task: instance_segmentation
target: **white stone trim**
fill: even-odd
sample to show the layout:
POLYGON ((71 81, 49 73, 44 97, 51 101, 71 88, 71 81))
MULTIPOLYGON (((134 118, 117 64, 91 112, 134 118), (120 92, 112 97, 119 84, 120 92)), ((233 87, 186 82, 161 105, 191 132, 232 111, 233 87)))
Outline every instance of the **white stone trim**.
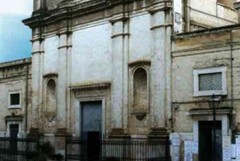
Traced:
MULTIPOLYGON (((206 115, 202 116, 194 116, 193 123, 193 141, 197 143, 198 149, 199 147, 199 121, 212 121, 213 119, 214 118, 210 115, 206 115)), ((217 115, 216 117, 216 121, 221 121, 222 131, 222 158, 223 156, 224 151, 225 153, 224 148, 224 138, 225 136, 229 136, 229 129, 230 131, 229 123, 229 119, 227 115, 217 115)))
POLYGON ((194 69, 193 72, 193 77, 194 81, 193 85, 194 87, 193 95, 196 96, 209 96, 214 94, 215 95, 227 95, 227 87, 226 72, 227 68, 224 66, 220 67, 216 67, 200 69, 194 69), (205 74, 218 73, 221 72, 222 74, 222 90, 218 90, 204 91, 199 91, 199 75, 201 74, 205 74))
POLYGON ((18 138, 22 137, 19 135, 22 134, 23 134, 22 127, 22 122, 20 121, 7 121, 7 125, 6 136, 9 137, 10 137, 10 125, 17 124, 19 128, 18 131, 18 138))
POLYGON ((81 113, 80 111, 81 107, 81 103, 86 102, 87 102, 101 101, 102 105, 101 107, 102 109, 102 136, 103 138, 106 134, 106 130, 105 132, 106 128, 106 100, 105 96, 92 96, 86 97, 82 96, 84 97, 77 97, 74 102, 75 102, 75 106, 77 110, 76 110, 74 115, 76 123, 75 124, 74 129, 76 136, 81 137, 81 132, 80 134, 81 128, 81 113))

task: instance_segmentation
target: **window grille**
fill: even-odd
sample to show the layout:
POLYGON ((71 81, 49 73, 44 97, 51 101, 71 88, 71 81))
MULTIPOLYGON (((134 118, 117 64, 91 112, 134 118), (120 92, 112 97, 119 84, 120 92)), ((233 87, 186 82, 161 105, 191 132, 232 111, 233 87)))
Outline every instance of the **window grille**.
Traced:
POLYGON ((222 74, 220 71, 219 73, 215 73, 203 74, 199 74, 199 91, 203 91, 218 90, 222 90, 222 74))

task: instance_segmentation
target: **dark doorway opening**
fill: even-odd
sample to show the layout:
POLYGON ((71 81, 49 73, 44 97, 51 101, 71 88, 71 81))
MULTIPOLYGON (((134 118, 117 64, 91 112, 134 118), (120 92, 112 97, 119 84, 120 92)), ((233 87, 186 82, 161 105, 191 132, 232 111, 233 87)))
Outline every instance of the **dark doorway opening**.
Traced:
POLYGON ((19 125, 17 124, 10 124, 9 128, 10 130, 10 140, 11 138, 10 143, 10 151, 14 153, 17 151, 17 141, 19 130, 19 125))
POLYGON ((81 134, 82 142, 83 140, 86 144, 86 149, 85 154, 88 161, 95 161, 99 160, 101 153, 102 132, 102 101, 93 101, 91 102, 82 102, 81 105, 81 134))
POLYGON ((216 145, 214 145, 213 140, 213 122, 211 121, 199 121, 199 160, 202 161, 212 161, 214 156, 212 155, 214 155, 213 151, 215 146, 215 155, 216 161, 222 161, 222 130, 221 121, 216 121, 215 127, 216 131, 216 137, 215 135, 216 141, 216 145))

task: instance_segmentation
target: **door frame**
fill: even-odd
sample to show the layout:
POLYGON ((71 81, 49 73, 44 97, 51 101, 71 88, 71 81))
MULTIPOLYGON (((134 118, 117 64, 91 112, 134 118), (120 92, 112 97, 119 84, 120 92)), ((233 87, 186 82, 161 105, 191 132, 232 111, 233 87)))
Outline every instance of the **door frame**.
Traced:
POLYGON ((6 136, 9 137, 10 137, 10 125, 17 124, 19 128, 18 131, 18 135, 16 136, 20 137, 19 136, 22 131, 22 125, 21 127, 22 123, 18 121, 7 121, 7 127, 6 136))
POLYGON ((102 100, 98 100, 94 99, 95 100, 87 101, 80 101, 79 104, 80 104, 79 107, 79 117, 80 115, 79 122, 79 128, 80 132, 79 130, 80 136, 81 138, 82 132, 82 128, 81 130, 82 126, 82 120, 83 122, 82 115, 82 108, 83 108, 82 104, 88 102, 101 102, 101 109, 102 107, 101 111, 102 111, 101 117, 102 117, 101 119, 102 123, 101 121, 102 126, 101 133, 101 139, 103 139, 103 136, 105 132, 103 131, 105 126, 104 123, 104 117, 103 112, 104 114, 103 109, 103 102, 102 100))
POLYGON ((198 148, 200 148, 200 144, 203 143, 208 146, 206 147, 204 147, 203 145, 202 150, 200 154, 200 149, 198 149, 199 156, 198 154, 199 161, 202 156, 205 156, 210 157, 212 161, 214 159, 212 158, 214 153, 212 150, 214 149, 213 146, 215 146, 215 155, 218 159, 221 156, 222 161, 223 161, 223 145, 222 128, 222 122, 220 121, 216 121, 215 126, 216 133, 217 135, 217 130, 220 130, 221 133, 218 134, 220 134, 220 138, 218 139, 216 137, 216 143, 218 142, 217 140, 219 140, 221 144, 220 143, 221 147, 218 146, 213 144, 213 137, 215 137, 217 136, 213 136, 213 129, 214 125, 213 121, 199 121, 199 134, 202 133, 199 136, 199 139, 201 139, 201 137, 200 136, 202 136, 202 137, 203 140, 200 140, 200 142, 198 146, 198 148), (216 151, 218 147, 222 150, 220 151, 216 151), (207 139, 211 139, 209 140, 205 141, 203 138, 207 139), (221 152, 220 156, 216 153, 221 152), (206 150, 208 151, 205 151, 206 150), (200 155, 201 154, 203 155, 200 155))
POLYGON ((87 102, 93 102, 97 101, 101 102, 102 114, 102 137, 101 135, 102 139, 103 139, 105 135, 105 128, 106 122, 105 124, 106 119, 105 106, 105 97, 91 97, 89 98, 82 98, 78 99, 79 101, 78 117, 77 119, 79 124, 78 125, 78 129, 79 129, 78 133, 80 137, 81 135, 82 128, 81 126, 82 122, 81 118, 82 114, 81 111, 82 107, 82 103, 87 102))
MULTIPOLYGON (((193 138, 194 142, 199 143, 199 121, 212 121, 213 119, 214 118, 210 115, 196 115, 198 116, 193 116, 193 138)), ((229 117, 226 115, 217 115, 216 117, 216 121, 221 121, 222 131, 222 150, 223 148, 223 140, 224 136, 228 136, 229 130, 229 117)), ((199 145, 197 146, 198 150, 198 154, 199 152, 199 145)), ((222 158, 223 156, 223 150, 222 152, 222 158)))

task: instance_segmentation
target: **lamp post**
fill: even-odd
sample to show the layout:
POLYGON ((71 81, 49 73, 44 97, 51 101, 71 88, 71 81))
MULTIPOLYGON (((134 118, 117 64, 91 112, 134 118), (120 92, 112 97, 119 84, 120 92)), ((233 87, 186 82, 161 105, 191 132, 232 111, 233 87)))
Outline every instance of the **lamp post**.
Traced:
POLYGON ((209 103, 208 101, 210 109, 212 109, 213 113, 212 111, 213 117, 213 140, 212 155, 212 161, 217 161, 216 158, 216 109, 219 108, 220 102, 220 97, 218 97, 214 95, 213 94, 210 100, 209 98, 209 103))

